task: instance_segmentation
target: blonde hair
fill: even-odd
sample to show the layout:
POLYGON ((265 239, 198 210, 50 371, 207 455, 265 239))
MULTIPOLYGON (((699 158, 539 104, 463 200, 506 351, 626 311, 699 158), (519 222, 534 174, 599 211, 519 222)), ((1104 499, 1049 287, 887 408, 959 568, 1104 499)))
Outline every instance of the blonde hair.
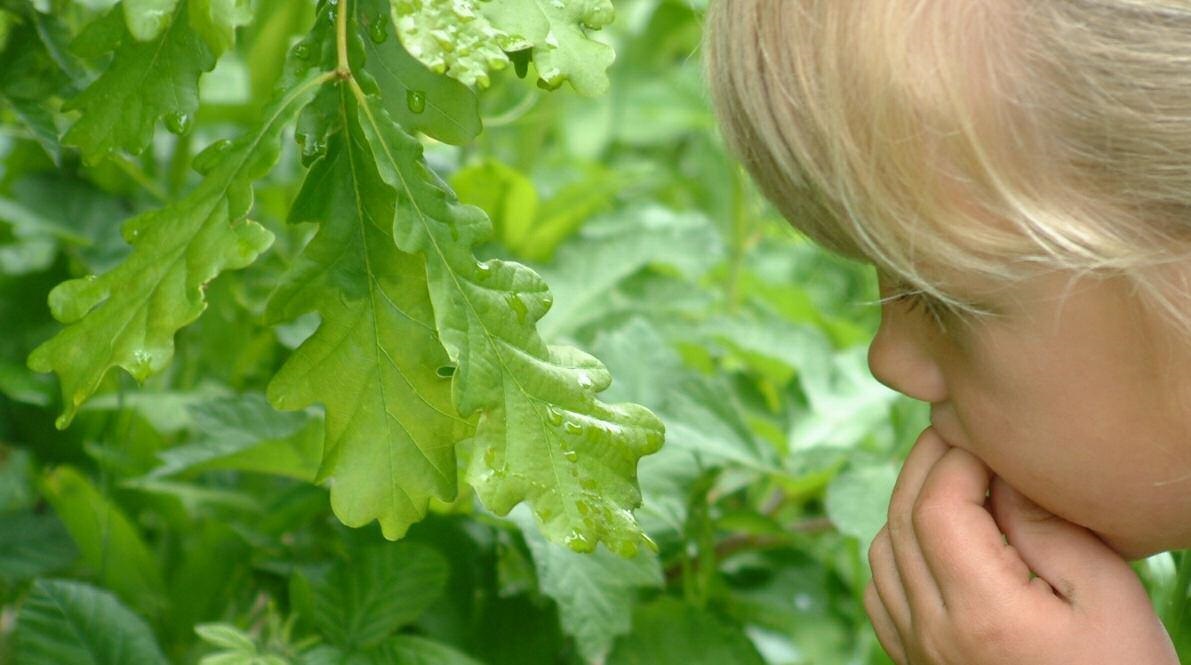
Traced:
POLYGON ((1126 276, 1141 297, 1191 333, 1191 301, 1184 271, 1191 260, 1191 0, 713 0, 707 19, 703 54, 714 107, 728 146, 781 214, 810 238, 839 254, 871 262, 894 278, 960 312, 979 317, 990 313, 961 297, 940 274, 972 275, 1002 285, 1052 269, 1126 276))

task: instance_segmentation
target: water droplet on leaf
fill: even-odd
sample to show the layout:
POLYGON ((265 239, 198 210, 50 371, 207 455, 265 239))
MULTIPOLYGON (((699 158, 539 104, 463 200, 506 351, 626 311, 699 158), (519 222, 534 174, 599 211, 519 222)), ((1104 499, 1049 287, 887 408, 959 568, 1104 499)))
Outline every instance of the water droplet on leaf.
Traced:
POLYGON ((450 378, 455 374, 456 368, 454 365, 445 365, 437 368, 436 371, 436 375, 441 378, 445 379, 450 378))
POLYGON ((414 113, 421 113, 425 110, 426 100, 426 96, 424 91, 411 90, 407 90, 406 96, 407 106, 410 111, 414 113))
POLYGON ((573 551, 582 553, 586 552, 590 552, 594 550, 594 545, 588 538, 578 531, 572 531, 564 540, 565 544, 573 551))
POLYGON ((578 457, 577 453, 573 449, 568 451, 563 451, 562 455, 567 461, 572 463, 576 462, 578 457))
POLYGON ((546 418, 549 423, 555 426, 558 426, 562 424, 564 419, 561 410, 551 404, 546 410, 546 418))
POLYGON ((586 370, 580 370, 577 375, 577 379, 578 385, 582 388, 590 388, 595 384, 586 370))
POLYGON ((327 143, 323 140, 319 138, 307 137, 302 149, 301 160, 302 165, 307 168, 317 160, 326 154, 327 150, 327 143))
POLYGON ((580 424, 573 421, 567 421, 564 425, 564 431, 569 434, 573 435, 577 435, 583 433, 583 426, 580 424))
POLYGON ((506 297, 506 302, 516 313, 519 323, 525 323, 528 312, 528 308, 524 301, 516 294, 508 294, 506 297))
POLYGON ((184 136, 188 134, 192 128, 193 122, 192 116, 184 112, 178 111, 166 115, 165 122, 167 129, 172 133, 180 136, 184 136))
POLYGON ((192 168, 201 175, 206 175, 212 171, 231 148, 232 146, 232 141, 228 139, 220 139, 210 145, 194 157, 192 164, 192 168))
POLYGON ((298 43, 293 50, 294 56, 298 59, 304 61, 308 59, 310 55, 310 45, 304 41, 298 43))
POLYGON ((377 44, 383 43, 387 37, 386 23, 387 19, 384 15, 380 15, 370 27, 369 31, 369 35, 372 41, 377 44))

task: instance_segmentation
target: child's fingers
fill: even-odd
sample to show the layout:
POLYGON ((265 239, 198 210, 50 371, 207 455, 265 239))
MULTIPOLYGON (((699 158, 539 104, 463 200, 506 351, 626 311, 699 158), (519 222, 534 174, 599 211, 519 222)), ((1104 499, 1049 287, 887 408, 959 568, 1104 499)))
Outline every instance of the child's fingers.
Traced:
POLYGON ((1029 568, 1015 550, 1004 543, 996 522, 985 508, 985 499, 991 479, 991 472, 984 463, 966 450, 951 447, 937 462, 924 482, 914 511, 914 527, 923 556, 938 585, 944 602, 950 607, 972 607, 987 603, 989 599, 1006 598, 1006 589, 1028 587, 1029 568))
POLYGON ((943 606, 943 598, 919 547, 913 523, 914 508, 924 482, 939 459, 943 457, 949 447, 933 428, 927 428, 917 439, 902 468, 891 496, 887 525, 896 566, 913 618, 917 620, 938 612, 943 606))
POLYGON ((1030 569, 1047 582, 1067 601, 1077 606, 1090 600, 1095 603, 1106 600, 1114 607, 1120 607, 1123 591, 1136 596, 1141 587, 1129 564, 1087 529, 1067 521, 1040 507, 998 477, 993 480, 991 491, 992 510, 997 523, 1030 569))
POLYGON ((888 527, 884 526, 878 533, 870 545, 868 555, 874 588, 887 614, 899 633, 906 633, 912 628, 912 618, 903 583, 897 569, 888 527))
POLYGON ((904 665, 908 663, 900 634, 874 583, 870 583, 865 590, 864 605, 879 642, 891 659, 899 665, 904 665))

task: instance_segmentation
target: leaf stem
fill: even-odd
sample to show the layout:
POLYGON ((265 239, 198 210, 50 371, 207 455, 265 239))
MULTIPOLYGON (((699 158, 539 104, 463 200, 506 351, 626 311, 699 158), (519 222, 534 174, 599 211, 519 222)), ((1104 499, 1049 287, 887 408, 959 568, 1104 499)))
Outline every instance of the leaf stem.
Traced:
POLYGON ((337 62, 336 75, 341 79, 347 80, 353 78, 348 57, 347 40, 347 16, 349 0, 339 0, 337 9, 336 26, 337 62))

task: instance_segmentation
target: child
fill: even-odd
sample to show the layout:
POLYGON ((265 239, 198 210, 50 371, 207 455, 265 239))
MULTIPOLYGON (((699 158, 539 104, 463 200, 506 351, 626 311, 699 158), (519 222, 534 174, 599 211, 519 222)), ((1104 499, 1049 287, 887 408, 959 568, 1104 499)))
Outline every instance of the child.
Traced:
POLYGON ((932 405, 931 426, 920 436, 902 469, 884 528, 868 552, 873 576, 865 604, 881 644, 898 665, 1175 664, 1175 650, 1127 561, 1170 549, 1191 547, 1191 113, 1191 0, 712 0, 705 52, 714 105, 730 147, 785 218, 832 251, 876 265, 882 297, 882 323, 868 354, 873 375, 890 387, 932 405))

